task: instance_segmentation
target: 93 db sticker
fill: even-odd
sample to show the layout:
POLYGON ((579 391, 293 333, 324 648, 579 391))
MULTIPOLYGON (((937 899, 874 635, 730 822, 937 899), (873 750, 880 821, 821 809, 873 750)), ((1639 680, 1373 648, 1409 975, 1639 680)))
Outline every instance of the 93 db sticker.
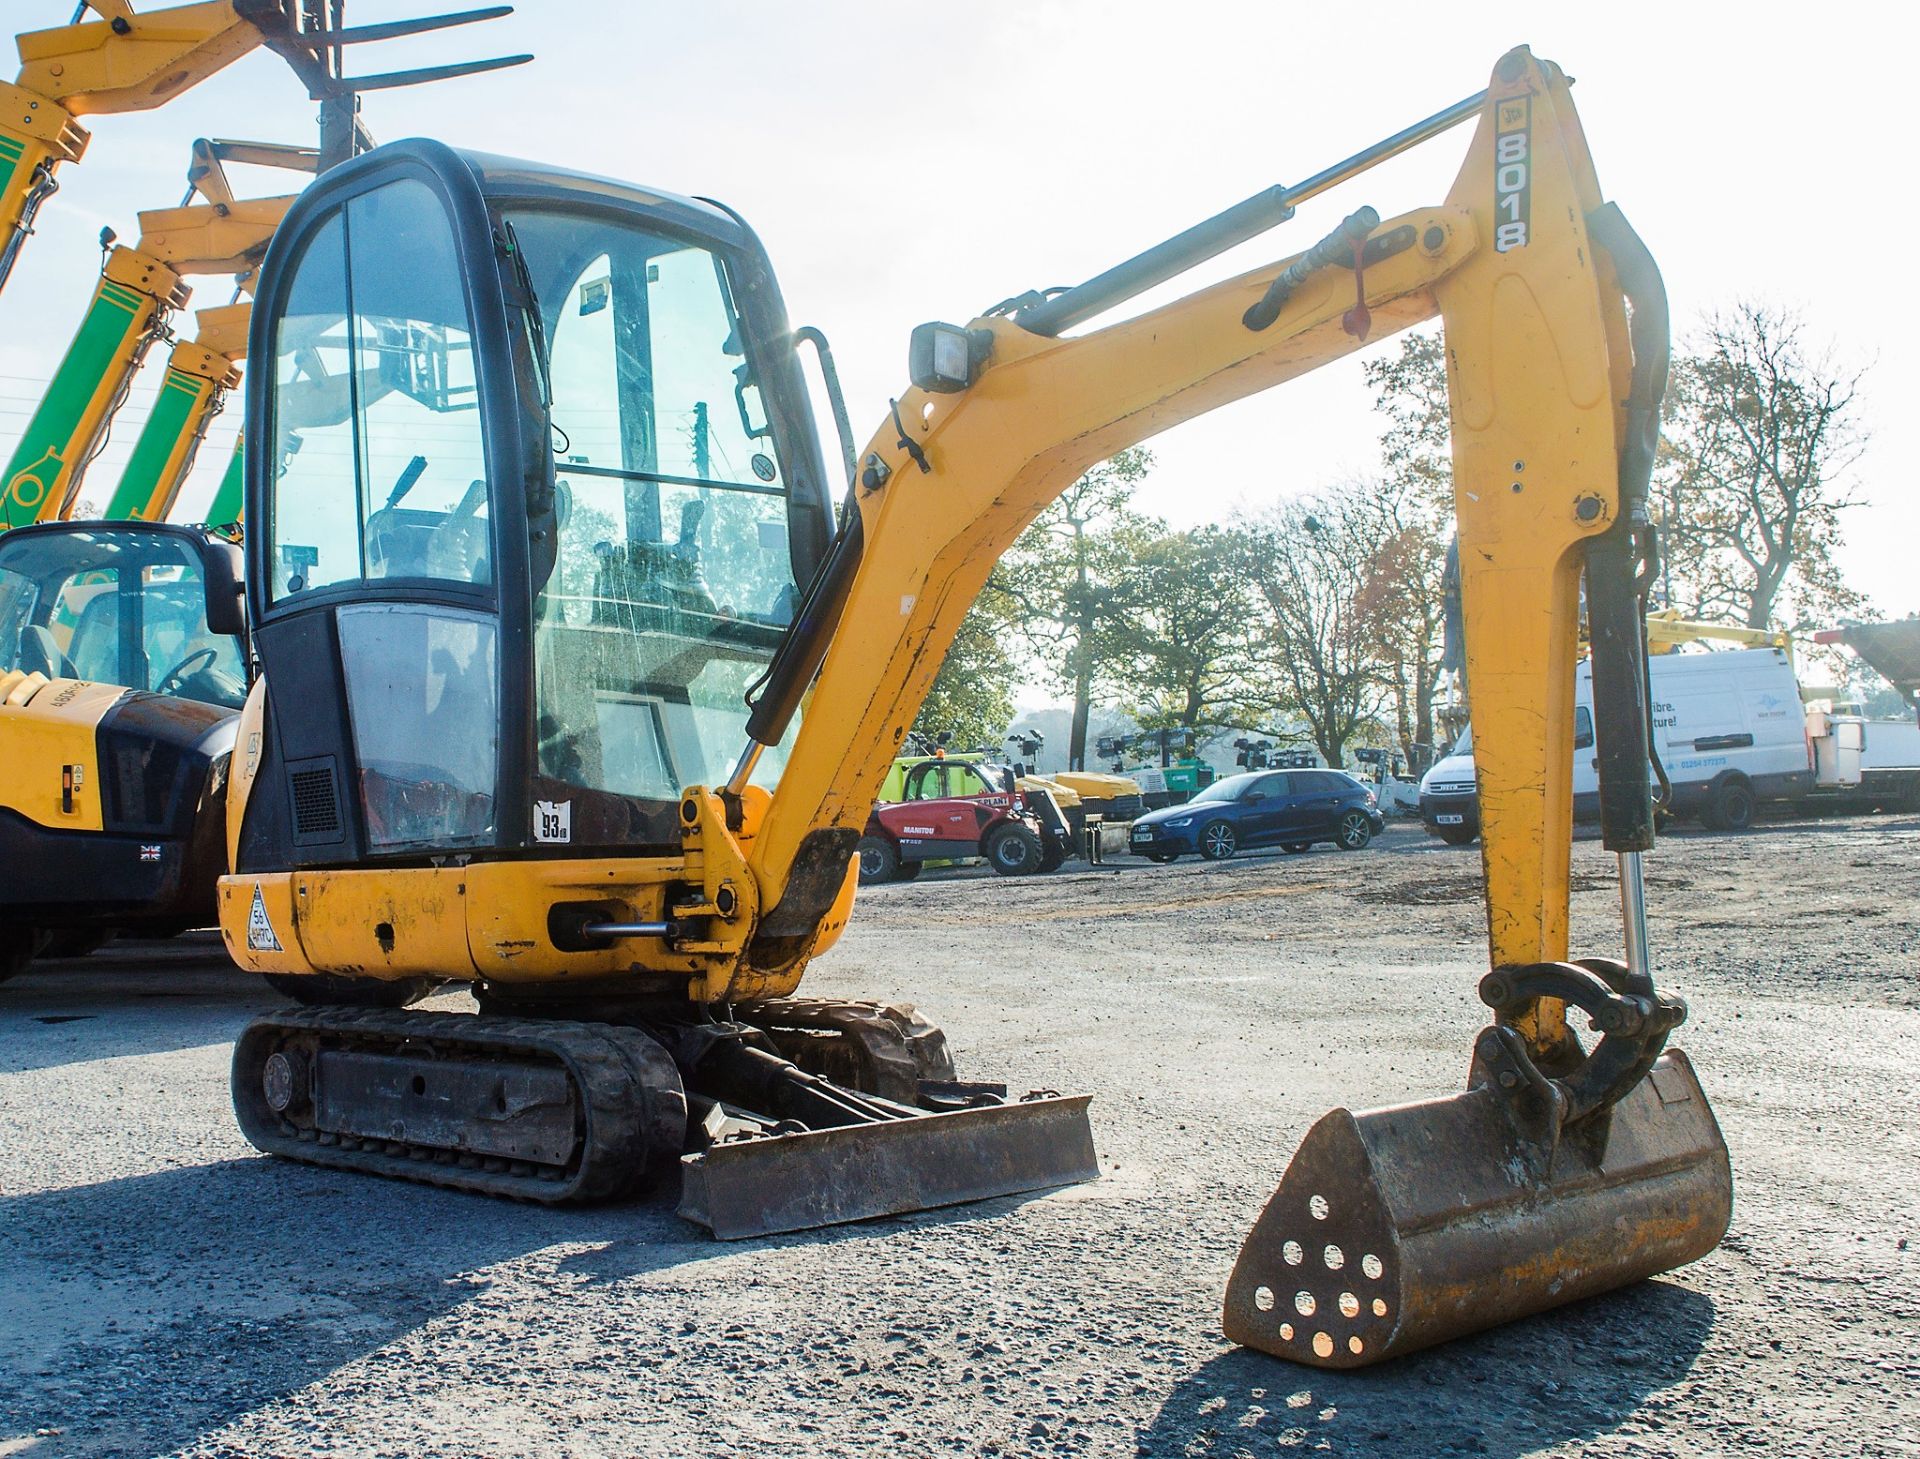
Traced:
POLYGON ((1530 98, 1525 96, 1496 103, 1495 176, 1494 180, 1495 252, 1502 253, 1525 247, 1529 241, 1531 164, 1530 145, 1530 98))
POLYGON ((538 843, 571 843, 571 801, 554 801, 536 800, 534 807, 534 840, 538 843))

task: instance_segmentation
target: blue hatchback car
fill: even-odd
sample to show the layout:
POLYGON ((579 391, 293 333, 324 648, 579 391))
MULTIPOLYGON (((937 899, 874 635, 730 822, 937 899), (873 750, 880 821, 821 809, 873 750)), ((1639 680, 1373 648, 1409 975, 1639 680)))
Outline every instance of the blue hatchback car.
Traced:
POLYGON ((1336 770, 1294 769, 1245 773, 1219 780, 1185 803, 1150 812, 1132 823, 1130 851, 1157 862, 1170 862, 1180 855, 1195 852, 1210 860, 1223 860, 1243 848, 1278 845, 1290 853, 1304 852, 1317 842, 1329 841, 1342 850, 1362 850, 1385 826, 1373 793, 1354 777, 1336 770))

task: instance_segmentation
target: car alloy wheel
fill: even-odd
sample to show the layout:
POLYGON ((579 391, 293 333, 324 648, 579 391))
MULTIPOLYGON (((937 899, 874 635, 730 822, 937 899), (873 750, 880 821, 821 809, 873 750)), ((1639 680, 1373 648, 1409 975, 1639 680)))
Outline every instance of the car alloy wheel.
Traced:
POLYGON ((1215 821, 1204 827, 1199 838, 1202 855, 1211 860, 1221 860, 1231 857, 1237 849, 1237 837, 1233 826, 1225 821, 1215 821))
POLYGON ((1362 849, 1368 845, 1373 834, 1365 816, 1357 811, 1350 811, 1341 818, 1338 828, 1338 844, 1341 849, 1351 851, 1362 849))

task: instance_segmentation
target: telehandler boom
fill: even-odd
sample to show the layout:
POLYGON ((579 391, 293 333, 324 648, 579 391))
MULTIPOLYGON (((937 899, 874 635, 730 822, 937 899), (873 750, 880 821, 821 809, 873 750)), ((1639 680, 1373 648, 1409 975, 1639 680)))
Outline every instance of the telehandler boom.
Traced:
MULTIPOLYGON (((257 259, 235 278, 235 298, 229 303, 198 311, 196 338, 175 340, 166 365, 160 394, 144 424, 104 515, 109 519, 167 520, 207 431, 240 378, 252 305, 240 296, 251 294, 257 259)), ((225 168, 229 162, 294 169, 312 174, 319 169, 317 148, 200 138, 194 144, 189 188, 213 209, 232 217, 237 210, 275 214, 259 238, 258 253, 263 254, 285 205, 271 210, 236 198, 225 168)), ((223 505, 218 494, 205 520, 223 526, 239 519, 237 497, 223 505)))
MULTIPOLYGON (((189 297, 184 275, 237 272, 244 287, 289 199, 237 199, 223 172, 226 160, 315 171, 373 145, 359 119, 359 91, 428 82, 516 65, 531 58, 518 55, 358 78, 340 74, 341 47, 428 32, 509 14, 509 6, 353 28, 338 28, 339 5, 316 0, 220 0, 136 15, 129 0, 84 0, 100 19, 18 36, 23 68, 18 83, 0 90, 0 287, 41 205, 57 188, 55 167, 80 158, 88 138, 76 115, 153 109, 263 43, 284 57, 321 107, 321 143, 316 150, 202 141, 195 144, 187 201, 177 208, 143 213, 140 245, 110 248, 84 320, 0 479, 0 528, 70 516, 83 475, 154 339, 169 337, 168 319, 189 297)), ((156 407, 108 515, 159 517, 170 507, 207 423, 236 379, 247 310, 238 301, 201 314, 201 339, 176 343, 156 407)), ((222 491, 216 505, 234 515, 231 492, 222 491)))
MULTIPOLYGON (((327 70, 323 58, 345 45, 417 34, 509 14, 511 5, 351 29, 328 25, 340 9, 317 0, 207 0, 137 14, 131 0, 83 0, 69 24, 19 35, 16 40, 22 66, 14 83, 0 82, 0 284, 3 288, 41 206, 58 190, 57 168, 80 160, 91 140, 79 117, 154 110, 264 44, 286 56, 318 100, 323 94, 314 79, 327 70)), ((360 90, 468 73, 522 63, 522 56, 359 79, 360 90)))
MULTIPOLYGON (((152 343, 168 335, 169 319, 189 298, 188 276, 216 274, 251 276, 292 200, 291 195, 259 199, 215 199, 140 213, 141 234, 137 246, 114 245, 107 230, 100 278, 81 325, 15 448, 0 486, 0 527, 70 517, 85 474, 152 343)), ((184 413, 204 424, 204 409, 232 380, 234 361, 206 347, 183 342, 174 351, 156 410, 157 430, 173 427, 184 413)), ((137 466, 158 476, 165 464, 150 462, 154 444, 143 440, 137 466)), ((222 320, 210 322, 212 339, 222 338, 222 320)))
POLYGON ((685 1213, 727 1236, 786 1230, 1093 1176, 1085 1102, 957 1083, 939 1032, 902 1010, 791 997, 851 914, 855 846, 875 792, 993 560, 1086 467, 1180 421, 1281 383, 1436 314, 1446 327, 1466 646, 1474 692, 1492 968, 1479 990, 1492 1009, 1462 1095, 1363 1115, 1335 1110, 1309 1131, 1228 1281, 1226 1332, 1302 1363, 1355 1366, 1675 1267, 1713 1249, 1730 1217, 1727 1151, 1684 1055, 1663 1048, 1685 1007, 1653 986, 1638 859, 1653 843, 1642 620, 1653 547, 1645 495, 1666 364, 1665 301, 1653 261, 1599 187, 1562 72, 1520 48, 1501 58, 1488 89, 1293 188, 1273 188, 1071 291, 1013 298, 973 322, 914 331, 909 375, 834 512, 796 348, 768 259, 739 216, 715 204, 417 141, 382 148, 321 178, 292 208, 263 266, 249 351, 246 478, 249 618, 261 667, 236 748, 220 923, 237 962, 309 990, 306 1007, 257 1019, 236 1044, 232 1089, 242 1129, 263 1150, 306 1161, 554 1202, 623 1194, 678 1157, 685 1213), (1295 204, 1460 123, 1475 133, 1449 198, 1384 221, 1364 208, 1308 251, 1075 337, 1064 332, 1291 216, 1295 204), (1605 842, 1620 855, 1625 957, 1567 961, 1573 672, 1583 575, 1593 647, 1605 842), (480 1016, 338 1006, 408 996, 445 977, 473 980, 480 1016), (1569 1006, 1602 1035, 1583 1049, 1569 1006))

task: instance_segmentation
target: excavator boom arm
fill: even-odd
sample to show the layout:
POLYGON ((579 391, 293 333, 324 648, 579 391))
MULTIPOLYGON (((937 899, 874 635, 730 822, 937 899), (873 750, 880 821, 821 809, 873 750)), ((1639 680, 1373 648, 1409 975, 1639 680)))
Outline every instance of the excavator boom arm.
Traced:
MULTIPOLYGON (((1369 231, 1360 294, 1370 315, 1368 341, 1439 315, 1446 324, 1469 665, 1477 720, 1493 962, 1501 966, 1566 957, 1573 670, 1582 548, 1617 520, 1621 444, 1632 364, 1624 296, 1585 222, 1602 200, 1561 72, 1520 50, 1504 60, 1481 104, 1477 132, 1447 204, 1395 217, 1369 231)), ((751 858, 779 940, 759 944, 765 960, 794 953, 791 895, 821 896, 822 878, 791 872, 848 847, 959 626, 995 560, 1029 522, 1088 466, 1179 422, 1294 378, 1362 346, 1347 326, 1356 296, 1353 262, 1312 267, 1314 253, 1340 257, 1340 233, 1305 255, 1225 281, 1149 313, 1072 339, 1045 338, 1001 317, 968 326, 989 361, 964 392, 909 391, 868 448, 859 492, 861 553, 796 742, 751 858), (1247 322, 1277 276, 1297 281, 1266 329, 1247 322)))

